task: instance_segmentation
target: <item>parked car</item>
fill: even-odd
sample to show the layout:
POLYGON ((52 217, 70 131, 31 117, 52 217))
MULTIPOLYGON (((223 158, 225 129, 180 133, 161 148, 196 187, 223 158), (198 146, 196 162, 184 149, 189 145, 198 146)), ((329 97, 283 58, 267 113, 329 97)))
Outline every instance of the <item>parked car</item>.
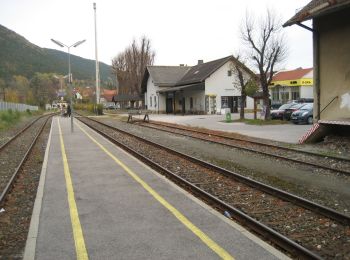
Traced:
POLYGON ((107 109, 111 109, 109 110, 113 109, 113 110, 117 109, 117 106, 115 105, 109 104, 111 105, 108 105, 107 109))
POLYGON ((275 110, 271 110, 270 113, 271 119, 278 119, 283 120, 284 116, 285 110, 296 104, 297 103, 289 103, 285 104, 281 106, 277 109, 275 110))
POLYGON ((298 110, 293 112, 291 115, 291 120, 294 124, 303 123, 312 124, 313 122, 313 103, 308 103, 302 107, 298 110))
POLYGON ((283 115, 283 120, 290 120, 291 116, 291 115, 293 112, 298 110, 310 103, 296 103, 298 104, 293 104, 293 105, 286 109, 285 110, 284 114, 283 115))
POLYGON ((314 99, 312 98, 301 98, 297 100, 296 103, 313 103, 314 101, 314 99))

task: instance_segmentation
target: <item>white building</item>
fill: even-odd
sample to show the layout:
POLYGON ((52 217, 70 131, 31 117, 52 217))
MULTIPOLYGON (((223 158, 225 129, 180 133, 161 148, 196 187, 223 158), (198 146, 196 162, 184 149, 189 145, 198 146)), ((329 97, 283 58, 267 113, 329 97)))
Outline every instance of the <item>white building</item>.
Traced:
MULTIPOLYGON (((238 81, 233 69, 236 63, 243 69, 245 76, 255 77, 250 70, 240 63, 232 56, 229 56, 224 58, 205 63, 200 59, 197 65, 192 67, 184 66, 148 66, 144 75, 142 86, 144 92, 145 102, 148 110, 161 113, 190 113, 213 114, 219 113, 224 109, 229 108, 231 112, 238 112, 240 99, 240 89, 238 81)), ((247 97, 245 108, 249 109, 253 109, 254 105, 254 101, 252 97, 247 97)))

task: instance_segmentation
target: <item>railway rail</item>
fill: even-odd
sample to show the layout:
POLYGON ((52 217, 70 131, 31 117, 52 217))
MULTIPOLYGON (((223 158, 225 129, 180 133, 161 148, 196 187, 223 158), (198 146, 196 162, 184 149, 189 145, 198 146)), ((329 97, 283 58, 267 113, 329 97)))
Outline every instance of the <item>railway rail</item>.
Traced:
POLYGON ((190 191, 220 210, 227 216, 236 219, 268 240, 285 249, 292 255, 297 257, 318 259, 322 258, 331 259, 337 258, 344 259, 350 258, 350 218, 335 211, 294 195, 250 179, 235 173, 186 155, 136 136, 122 130, 86 117, 79 117, 78 119, 110 140, 123 148, 190 191))
POLYGON ((0 206, 5 200, 6 196, 9 192, 15 181, 19 171, 26 160, 39 137, 43 130, 47 122, 53 115, 47 115, 39 117, 31 122, 14 136, 0 147, 0 161, 2 165, 6 165, 1 169, 0 179, 0 189, 1 193, 0 198, 0 206))
POLYGON ((279 159, 286 160, 295 163, 302 164, 316 168, 320 168, 339 174, 350 175, 350 159, 325 155, 281 146, 234 137, 217 133, 213 131, 208 131, 192 129, 187 127, 181 127, 176 125, 154 122, 145 123, 145 122, 136 121, 138 125, 149 128, 185 136, 202 140, 223 145, 230 147, 242 149, 251 152, 273 157, 279 159))
POLYGON ((21 129, 13 136, 10 138, 5 142, 0 145, 0 152, 8 145, 14 141, 14 140, 20 136, 21 136, 21 134, 29 128, 36 122, 41 118, 44 116, 39 116, 41 117, 38 117, 33 120, 26 125, 21 129))

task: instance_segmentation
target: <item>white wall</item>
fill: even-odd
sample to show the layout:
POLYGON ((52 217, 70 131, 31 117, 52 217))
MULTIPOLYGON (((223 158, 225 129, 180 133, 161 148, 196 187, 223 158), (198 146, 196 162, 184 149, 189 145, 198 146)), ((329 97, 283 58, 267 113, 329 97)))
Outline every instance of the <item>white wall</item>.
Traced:
POLYGON ((250 97, 247 96, 246 102, 247 104, 246 108, 249 109, 254 109, 254 99, 250 97))
POLYGON ((300 89, 300 98, 313 98, 313 86, 301 86, 300 89))
POLYGON ((147 82, 147 91, 145 94, 145 105, 147 105, 147 109, 156 112, 158 112, 158 104, 159 106, 159 111, 165 111, 165 95, 159 95, 159 98, 157 95, 157 91, 162 88, 155 86, 151 77, 150 75, 147 82), (150 106, 150 97, 152 97, 152 106, 150 106), (155 107, 154 97, 156 97, 156 101, 157 105, 155 107))
POLYGON ((193 100, 193 112, 204 112, 205 110, 205 94, 204 90, 199 90, 195 91, 193 90, 191 91, 184 91, 184 96, 186 97, 185 101, 185 105, 186 111, 189 111, 190 109, 190 99, 192 96, 193 100))
MULTIPOLYGON (((313 98, 313 86, 301 86, 300 89, 300 98, 313 98)), ((310 71, 310 72, 303 76, 303 78, 308 79, 313 79, 313 70, 310 71)))
MULTIPOLYGON (((228 76, 228 71, 233 69, 233 62, 229 61, 221 67, 205 80, 205 95, 209 95, 214 94, 216 95, 216 105, 218 113, 221 109, 221 96, 240 96, 240 89, 238 79, 233 72, 231 76, 228 76)), ((250 109, 254 109, 254 103, 253 98, 247 97, 247 106, 246 108, 250 109)))

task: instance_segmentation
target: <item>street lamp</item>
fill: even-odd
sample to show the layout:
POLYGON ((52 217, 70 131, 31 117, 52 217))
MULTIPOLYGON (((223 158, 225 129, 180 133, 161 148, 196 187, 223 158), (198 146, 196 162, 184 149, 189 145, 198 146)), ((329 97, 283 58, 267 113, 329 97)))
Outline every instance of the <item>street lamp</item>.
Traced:
POLYGON ((54 75, 52 76, 60 81, 60 91, 62 95, 63 91, 63 79, 65 79, 70 75, 60 76, 62 75, 56 76, 58 75, 54 75))
POLYGON ((62 43, 56 40, 52 39, 50 40, 61 47, 67 47, 68 49, 68 81, 70 93, 71 94, 70 97, 71 115, 71 131, 73 134, 73 101, 72 97, 73 93, 72 88, 72 84, 71 86, 72 80, 71 70, 70 59, 70 48, 72 47, 76 47, 80 45, 86 41, 85 39, 77 42, 69 46, 62 43))

